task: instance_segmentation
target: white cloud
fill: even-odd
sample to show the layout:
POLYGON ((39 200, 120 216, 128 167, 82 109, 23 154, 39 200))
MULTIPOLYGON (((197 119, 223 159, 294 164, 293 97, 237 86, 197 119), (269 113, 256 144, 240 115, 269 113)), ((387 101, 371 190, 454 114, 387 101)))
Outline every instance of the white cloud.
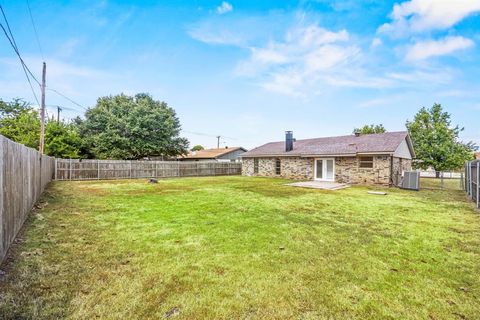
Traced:
MULTIPOLYGON (((123 92, 123 86, 119 85, 118 74, 111 74, 105 71, 95 68, 87 66, 82 66, 55 59, 47 59, 47 88, 56 89, 84 106, 92 105, 97 97, 110 93, 123 92)), ((0 57, 0 69, 2 72, 0 79, 0 96, 7 100, 16 97, 21 97, 32 103, 36 104, 35 100, 24 74, 17 59, 10 57, 0 57)), ((52 91, 47 91, 47 95, 46 99, 47 105, 60 105, 66 109, 66 113, 70 113, 71 116, 83 113, 84 110, 72 104, 52 91)), ((42 57, 24 56, 24 60, 38 80, 41 80, 42 57)), ((32 80, 33 86, 38 98, 40 98, 40 91, 38 85, 32 80)))
POLYGON ((349 34, 345 29, 337 32, 330 31, 315 25, 310 25, 305 27, 294 27, 287 32, 283 41, 270 42, 262 47, 254 47, 250 48, 251 53, 249 59, 240 63, 237 68, 237 74, 256 78, 260 82, 260 86, 268 90, 293 96, 304 96, 308 93, 316 92, 318 82, 327 81, 334 82, 332 78, 342 73, 347 66, 354 62, 360 53, 360 49, 349 42, 349 34))
POLYGON ((229 3, 225 1, 224 1, 216 8, 216 12, 219 14, 224 14, 233 11, 233 6, 229 3))
POLYGON ((451 27, 466 17, 474 13, 480 12, 480 0, 411 0, 394 5, 391 15, 392 22, 382 25, 378 31, 393 35, 400 36, 415 32, 421 32, 431 30, 443 30, 451 27))
POLYGON ((474 46, 474 42, 470 39, 459 36, 452 36, 437 40, 431 40, 418 42, 411 46, 408 50, 406 55, 406 59, 410 61, 414 61, 423 60, 436 56, 449 55, 456 51, 466 49, 474 46))
POLYGON ((202 25, 191 28, 188 33, 193 39, 209 44, 231 45, 240 46, 245 46, 246 40, 243 36, 228 29, 218 29, 213 32, 210 29, 208 25, 202 25))
POLYGON ((382 40, 381 39, 376 37, 376 38, 373 39, 371 43, 371 47, 374 48, 379 46, 383 44, 382 40))
POLYGON ((363 108, 368 108, 373 107, 390 105, 392 102, 392 101, 397 99, 397 97, 388 97, 386 98, 376 98, 365 101, 358 104, 358 107, 363 108))

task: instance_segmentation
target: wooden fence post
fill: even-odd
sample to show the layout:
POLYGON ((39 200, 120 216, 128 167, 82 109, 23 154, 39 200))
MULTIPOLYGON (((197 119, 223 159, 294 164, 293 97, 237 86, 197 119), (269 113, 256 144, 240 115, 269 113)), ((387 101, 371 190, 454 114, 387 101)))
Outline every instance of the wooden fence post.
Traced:
POLYGON ((471 169, 472 169, 473 162, 469 162, 469 167, 468 165, 469 171, 469 181, 470 183, 469 188, 469 192, 470 198, 474 199, 473 198, 473 182, 471 169))
POLYGON ((477 172, 476 183, 476 202, 477 208, 480 208, 480 161, 477 161, 477 169, 476 174, 477 172))
POLYGON ((55 168, 54 170, 55 174, 54 172, 55 176, 55 180, 57 180, 57 158, 55 158, 54 165, 55 163, 55 168))
POLYGON ((70 159, 69 164, 69 175, 71 181, 72 179, 72 159, 70 159))
POLYGON ((101 161, 97 160, 97 180, 100 180, 100 162, 101 161))

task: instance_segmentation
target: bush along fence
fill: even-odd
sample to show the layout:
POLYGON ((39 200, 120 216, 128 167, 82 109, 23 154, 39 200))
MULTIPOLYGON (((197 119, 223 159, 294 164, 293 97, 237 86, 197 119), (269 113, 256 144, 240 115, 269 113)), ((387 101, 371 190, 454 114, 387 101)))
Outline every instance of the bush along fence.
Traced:
POLYGON ((480 209, 480 160, 466 162, 465 167, 465 183, 464 188, 466 192, 470 199, 476 203, 476 207, 480 209))
POLYGON ((172 161, 136 161, 114 160, 85 160, 63 159, 56 159, 55 180, 83 180, 118 179, 155 178, 182 177, 205 176, 232 175, 241 175, 241 163, 228 162, 200 161, 194 162, 172 161))
POLYGON ((55 159, 47 156, 43 156, 35 150, 14 142, 0 135, 0 246, 0 262, 3 261, 9 247, 14 240, 17 234, 21 228, 29 212, 44 190, 46 186, 54 177, 55 163, 55 159))

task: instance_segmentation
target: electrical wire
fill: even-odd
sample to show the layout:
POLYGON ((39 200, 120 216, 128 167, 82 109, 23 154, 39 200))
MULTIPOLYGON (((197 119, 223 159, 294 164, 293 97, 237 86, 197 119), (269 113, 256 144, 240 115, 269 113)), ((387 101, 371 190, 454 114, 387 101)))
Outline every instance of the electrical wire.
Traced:
POLYGON ((73 104, 81 108, 86 111, 89 110, 83 106, 67 96, 57 90, 50 88, 47 87, 47 90, 51 91, 55 93, 69 101, 73 104))
MULTIPOLYGON (((16 47, 16 45, 15 40, 10 38, 4 26, 0 22, 0 26, 8 40, 12 47, 13 47, 19 58, 25 75, 30 87, 35 100, 37 103, 37 105, 40 105, 39 101, 27 72, 28 68, 21 57, 21 56, 16 47)), ((2 10, 2 14, 3 12, 3 8, 0 7, 2 10)), ((7 28, 9 29, 8 25, 8 21, 7 24, 7 28)))
POLYGON ((37 30, 33 17, 29 2, 29 0, 26 0, 27 5, 30 17, 30 18, 34 31, 37 43, 38 46, 41 54, 42 55, 42 59, 45 60, 44 57, 43 51, 39 38, 37 30))
POLYGON ((0 22, 0 24, 7 38, 18 57, 25 71, 29 73, 31 77, 35 80, 38 85, 40 86, 40 82, 38 80, 28 67, 21 56, 19 50, 12 32, 7 18, 3 8, 1 4, 0 7, 0 11, 1 11, 7 27, 8 31, 8 34, 4 27, 0 22))
MULTIPOLYGON (((184 130, 182 130, 183 132, 196 135, 202 136, 213 137, 217 138, 219 135, 206 134, 206 133, 195 132, 184 130)), ((239 140, 236 138, 234 138, 226 136, 220 135, 221 138, 224 138, 232 140, 239 140)))

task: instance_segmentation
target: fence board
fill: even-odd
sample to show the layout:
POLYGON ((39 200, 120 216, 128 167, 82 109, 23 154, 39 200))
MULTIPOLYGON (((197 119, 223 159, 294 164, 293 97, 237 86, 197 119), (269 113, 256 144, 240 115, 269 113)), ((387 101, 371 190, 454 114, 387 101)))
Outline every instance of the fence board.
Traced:
POLYGON ((151 161, 105 160, 89 160, 67 159, 56 159, 56 180, 76 180, 121 179, 156 178, 181 177, 206 176, 233 175, 241 175, 241 163, 206 161, 189 162, 165 161, 151 161))
POLYGON ((14 142, 0 135, 0 246, 0 261, 3 261, 8 249, 24 222, 29 212, 42 193, 46 186, 53 178, 55 166, 55 161, 53 157, 43 156, 35 150, 14 142))
POLYGON ((465 191, 471 200, 475 202, 477 208, 480 208, 480 159, 475 161, 466 162, 465 167, 465 185, 464 187, 465 191))

